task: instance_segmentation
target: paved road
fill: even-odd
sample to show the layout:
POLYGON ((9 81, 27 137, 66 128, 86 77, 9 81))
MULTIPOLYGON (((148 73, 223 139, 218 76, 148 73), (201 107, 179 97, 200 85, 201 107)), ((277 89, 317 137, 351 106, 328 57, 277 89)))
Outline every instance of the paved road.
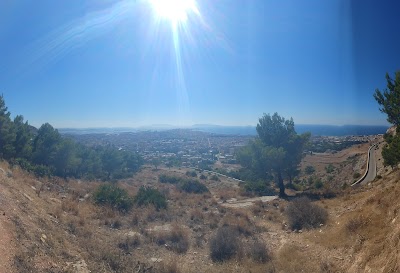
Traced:
POLYGON ((362 182, 363 183, 368 183, 374 180, 376 176, 376 169, 377 167, 375 153, 375 147, 371 149, 369 155, 370 161, 369 159, 368 171, 367 175, 365 178, 362 182))
POLYGON ((376 176, 376 171, 377 167, 376 160, 375 152, 376 144, 369 149, 369 155, 368 157, 369 161, 367 162, 368 166, 367 173, 363 175, 363 177, 359 179, 359 180, 352 184, 352 186, 354 186, 358 184, 366 184, 374 180, 376 176))

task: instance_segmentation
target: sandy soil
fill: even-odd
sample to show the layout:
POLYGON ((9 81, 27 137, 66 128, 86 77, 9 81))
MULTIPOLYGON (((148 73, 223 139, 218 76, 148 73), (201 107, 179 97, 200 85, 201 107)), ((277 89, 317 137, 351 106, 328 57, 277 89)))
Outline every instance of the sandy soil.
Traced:
MULTIPOLYGON (((10 193, 3 183, 0 183, 0 272, 15 272, 12 266, 15 253, 15 234, 12 221, 11 220, 12 214, 14 213, 14 209, 10 200, 10 193)), ((0 170, 0 175, 2 182, 7 179, 7 175, 3 169, 0 170)))

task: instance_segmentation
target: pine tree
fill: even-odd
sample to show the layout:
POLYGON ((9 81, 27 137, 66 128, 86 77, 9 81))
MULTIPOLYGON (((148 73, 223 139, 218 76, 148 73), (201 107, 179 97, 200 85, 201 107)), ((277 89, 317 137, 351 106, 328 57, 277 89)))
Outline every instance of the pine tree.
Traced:
POLYGON ((15 152, 14 143, 16 136, 14 125, 10 118, 10 113, 7 108, 4 99, 3 94, 0 97, 0 156, 5 159, 10 159, 15 157, 15 152))

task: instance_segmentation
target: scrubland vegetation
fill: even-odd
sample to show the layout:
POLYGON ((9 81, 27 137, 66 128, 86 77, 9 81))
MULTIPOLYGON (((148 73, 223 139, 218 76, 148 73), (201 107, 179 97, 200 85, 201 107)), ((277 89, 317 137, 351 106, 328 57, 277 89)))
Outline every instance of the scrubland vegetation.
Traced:
MULTIPOLYGON (((386 136, 383 157, 385 166, 393 166, 392 170, 383 172, 368 185, 350 189, 342 185, 333 192, 329 185, 340 173, 340 169, 350 168, 353 172, 348 179, 356 179, 361 174, 355 171, 358 155, 351 155, 338 164, 327 164, 322 168, 304 164, 300 166, 309 134, 297 135, 292 120, 286 120, 277 115, 263 115, 257 128, 259 137, 238 151, 238 157, 244 168, 229 173, 246 180, 239 185, 228 177, 192 170, 159 166, 159 162, 151 162, 155 167, 143 166, 140 157, 112 147, 86 147, 61 137, 49 124, 43 125, 37 132, 19 117, 11 121, 3 100, 0 110, 1 149, 3 159, 0 163, 0 199, 2 203, 2 231, 0 239, 10 248, 2 255, 11 259, 14 272, 255 272, 322 272, 398 272, 400 268, 398 257, 400 231, 397 224, 400 200, 399 173, 396 169, 398 156, 396 141, 398 134, 386 136), (277 192, 284 198, 264 200, 256 197, 260 195, 270 195, 277 192), (268 129, 270 125, 275 129, 273 135, 268 129)), ((385 98, 390 98, 389 93, 382 95, 377 90, 376 99, 386 107, 385 98)))

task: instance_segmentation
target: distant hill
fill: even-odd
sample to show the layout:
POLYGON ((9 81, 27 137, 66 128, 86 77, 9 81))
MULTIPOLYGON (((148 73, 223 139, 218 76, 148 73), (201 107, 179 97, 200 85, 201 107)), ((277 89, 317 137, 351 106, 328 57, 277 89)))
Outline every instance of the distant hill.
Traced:
MULTIPOLYGON (((358 135, 371 135, 384 134, 388 128, 388 126, 380 126, 358 125, 345 125, 341 126, 329 125, 304 125, 300 124, 295 126, 296 130, 299 133, 311 132, 312 135, 323 136, 335 136, 358 135)), ((256 135, 256 126, 229 126, 207 125, 195 125, 192 127, 196 130, 204 131, 212 133, 223 134, 250 135, 256 135)))
MULTIPOLYGON (((168 125, 154 125, 136 128, 130 128, 126 127, 120 128, 62 128, 58 129, 60 133, 65 134, 113 134, 127 132, 152 131, 163 131, 181 128, 182 129, 193 130, 217 134, 236 135, 256 135, 256 126, 226 126, 207 124, 197 124, 189 127, 183 127, 168 125)), ((358 135, 371 135, 384 134, 387 130, 389 126, 359 125, 345 125, 341 126, 329 125, 304 125, 300 124, 295 126, 297 133, 311 132, 312 135, 317 136, 335 136, 358 135)))

